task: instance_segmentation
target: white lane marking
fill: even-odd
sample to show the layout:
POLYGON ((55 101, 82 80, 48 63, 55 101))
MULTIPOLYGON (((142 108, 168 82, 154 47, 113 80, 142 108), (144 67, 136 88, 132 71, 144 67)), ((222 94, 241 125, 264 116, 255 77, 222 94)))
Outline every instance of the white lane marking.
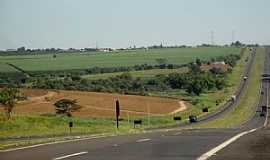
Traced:
POLYGON ((145 139, 140 139, 136 141, 137 143, 144 142, 152 140, 147 138, 145 139))
POLYGON ((100 136, 90 137, 78 139, 64 140, 53 142, 39 144, 30 146, 16 148, 3 150, 0 150, 0 154, 2 152, 9 152, 13 151, 26 149, 38 147, 43 146, 55 144, 58 144, 72 142, 79 141, 88 140, 102 138, 112 136, 116 136, 114 135, 107 135, 109 136, 102 135, 104 136, 100 136))
POLYGON ((269 109, 268 111, 269 104, 268 97, 269 99, 268 94, 268 88, 267 90, 266 94, 267 92, 266 96, 267 100, 266 98, 267 102, 266 103, 267 108, 266 112, 267 110, 266 114, 266 118, 264 123, 264 127, 266 127, 268 122, 269 109))
POLYGON ((118 147, 120 145, 116 144, 111 145, 114 147, 118 147))
POLYGON ((80 155, 89 153, 87 152, 78 152, 80 153, 76 153, 63 156, 55 158, 52 159, 54 160, 59 160, 71 157, 80 155))
POLYGON ((241 137, 245 135, 253 132, 257 130, 258 129, 260 128, 256 128, 254 129, 240 133, 235 136, 224 142, 218 146, 205 153, 198 158, 196 159, 199 160, 206 160, 217 153, 219 151, 227 146, 241 137))
POLYGON ((176 136, 183 134, 182 133, 182 132, 178 132, 173 135, 176 136))

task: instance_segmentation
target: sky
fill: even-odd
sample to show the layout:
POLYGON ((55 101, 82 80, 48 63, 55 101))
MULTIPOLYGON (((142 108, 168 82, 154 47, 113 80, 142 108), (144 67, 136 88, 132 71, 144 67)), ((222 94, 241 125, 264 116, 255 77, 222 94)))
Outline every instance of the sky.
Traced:
POLYGON ((146 46, 155 44, 172 45, 195 45, 205 43, 211 43, 211 31, 213 31, 213 39, 215 44, 226 44, 231 43, 233 39, 246 43, 270 44, 270 13, 269 8, 270 4, 270 0, 0 0, 0 49, 6 49, 17 48, 23 46, 27 48, 69 48, 100 47, 106 47, 119 48, 133 46, 146 46))

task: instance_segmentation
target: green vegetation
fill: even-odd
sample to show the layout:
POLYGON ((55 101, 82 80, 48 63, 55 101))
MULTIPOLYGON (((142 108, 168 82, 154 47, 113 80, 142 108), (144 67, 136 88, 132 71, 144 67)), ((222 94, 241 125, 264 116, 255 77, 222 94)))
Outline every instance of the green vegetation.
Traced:
POLYGON ((5 112, 6 110, 6 118, 9 120, 10 119, 13 108, 14 108, 17 101, 20 97, 19 92, 19 90, 12 88, 7 88, 3 89, 0 93, 0 105, 1 103, 4 107, 5 112))
POLYGON ((73 115, 70 113, 78 110, 81 109, 81 106, 77 104, 77 101, 76 100, 64 99, 60 99, 62 100, 58 100, 54 105, 55 105, 56 113, 59 114, 65 114, 70 117, 73 115))
MULTIPOLYGON (((151 78, 145 79, 141 78, 133 77, 130 73, 126 72, 118 76, 112 77, 105 79, 90 80, 88 79, 81 79, 81 77, 76 76, 66 77, 60 78, 42 77, 36 79, 32 79, 31 83, 33 88, 51 89, 72 90, 77 90, 99 92, 105 92, 127 94, 132 94, 147 95, 149 92, 162 91, 170 92, 170 90, 175 89, 185 90, 188 93, 192 95, 199 95, 206 92, 220 90, 226 87, 225 79, 228 73, 231 72, 231 69, 227 70, 223 70, 222 68, 212 68, 209 70, 202 71, 199 65, 203 63, 201 60, 197 59, 196 63, 191 63, 187 65, 189 71, 185 73, 171 73, 167 75, 159 74, 151 78)), ((234 67, 239 59, 240 59, 240 55, 227 55, 219 58, 220 61, 224 61, 232 67, 234 67)), ((164 64, 164 68, 168 67, 164 64)))
MULTIPOLYGON (((1 63, 0 61, 0 72, 17 72, 17 70, 12 67, 8 65, 3 61, 1 63)), ((1 61, 1 57, 0 60, 1 61)))
POLYGON ((260 92, 259 94, 260 80, 260 76, 262 72, 263 68, 263 60, 265 52, 263 48, 258 48, 257 51, 255 66, 252 71, 251 73, 250 80, 248 87, 248 88, 245 94, 241 99, 239 105, 230 112, 222 117, 218 119, 205 124, 199 125, 199 127, 214 128, 220 128, 220 127, 224 128, 228 128, 237 127, 244 123, 251 118, 254 114, 256 110, 257 105, 256 105, 259 98, 260 92))
MULTIPOLYGON (((220 90, 212 89, 214 90, 207 90, 200 94, 200 96, 196 96, 189 94, 182 89, 174 88, 164 91, 149 91, 147 95, 154 96, 160 96, 176 98, 180 98, 191 102, 193 106, 189 106, 188 110, 169 116, 151 117, 150 125, 148 125, 148 117, 130 117, 130 124, 126 118, 120 122, 120 130, 117 130, 115 126, 115 120, 111 118, 85 118, 69 117, 52 114, 36 116, 28 115, 14 115, 10 121, 3 121, 3 115, 0 115, 0 149, 3 148, 13 147, 16 145, 22 145, 34 143, 38 143, 48 141, 45 137, 49 138, 69 135, 68 122, 73 121, 74 127, 72 130, 72 135, 94 134, 99 133, 109 133, 116 134, 135 133, 140 132, 147 128, 153 128, 163 126, 174 125, 178 122, 173 121, 173 116, 180 116, 185 119, 192 114, 201 115, 205 114, 200 110, 204 107, 208 107, 210 112, 215 111, 232 93, 238 84, 241 77, 240 76, 246 63, 245 59, 247 58, 250 52, 246 49, 241 59, 236 65, 232 71, 233 72, 228 72, 224 78, 228 83, 230 85, 220 90), (133 129, 132 120, 139 118, 143 120, 143 126, 133 129), (215 105, 217 101, 219 105, 215 105), (23 141, 26 139, 25 144, 23 141)), ((81 79, 74 79, 74 81, 81 81, 81 79)))
MULTIPOLYGON (((130 71, 131 76, 137 78, 151 78, 156 76, 160 74, 167 75, 173 73, 183 73, 188 71, 186 67, 182 68, 176 69, 155 69, 139 71, 130 71)), ((116 72, 114 73, 108 73, 98 74, 88 75, 82 76, 82 78, 91 79, 89 80, 106 79, 112 77, 119 76, 125 72, 116 72)))
MULTIPOLYGON (((62 70, 81 69, 85 69, 93 67, 111 67, 128 66, 132 66, 142 64, 147 64, 152 65, 157 64, 156 59, 160 59, 165 58, 171 64, 185 64, 193 61, 197 58, 204 60, 210 59, 215 57, 222 56, 230 54, 239 54, 241 49, 234 47, 202 47, 198 48, 181 48, 155 49, 151 49, 147 51, 143 50, 123 51, 111 52, 107 53, 95 52, 91 52, 82 54, 76 53, 71 53, 59 54, 54 59, 52 54, 32 55, 10 56, 0 56, 0 64, 5 65, 4 63, 10 63, 21 68, 26 71, 49 71, 62 70)), ((1 68, 0 67, 0 72, 7 72, 7 70, 1 68)))

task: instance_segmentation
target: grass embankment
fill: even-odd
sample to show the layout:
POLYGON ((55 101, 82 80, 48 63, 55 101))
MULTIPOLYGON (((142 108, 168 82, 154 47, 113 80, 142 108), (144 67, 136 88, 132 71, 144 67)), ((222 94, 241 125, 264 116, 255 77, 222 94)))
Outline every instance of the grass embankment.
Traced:
POLYGON ((222 117, 216 120, 200 125, 199 126, 199 127, 212 128, 230 128, 237 127, 244 123, 251 118, 254 114, 256 110, 257 104, 257 102, 259 99, 260 94, 259 91, 261 80, 260 82, 260 77, 263 70, 263 60, 265 52, 263 48, 258 48, 257 51, 256 59, 255 64, 251 72, 250 80, 246 92, 242 98, 241 99, 239 105, 222 117))
POLYGON ((115 127, 115 123, 114 119, 106 118, 70 118, 58 116, 30 116, 14 115, 10 121, 4 121, 0 119, 0 149, 8 148, 18 146, 27 145, 35 143, 40 143, 49 141, 53 141, 56 139, 53 137, 65 136, 69 136, 68 122, 72 120, 74 122, 74 126, 72 130, 72 135, 92 134, 103 133, 119 134, 134 133, 140 132, 147 128, 153 128, 168 125, 174 125, 177 123, 173 120, 173 116, 182 116, 183 119, 185 119, 191 114, 202 115, 201 107, 205 106, 209 107, 211 112, 218 108, 216 105, 216 100, 219 100, 221 103, 232 94, 237 85, 238 85, 241 78, 240 76, 243 71, 244 67, 246 63, 245 60, 248 56, 250 52, 246 50, 243 56, 234 69, 228 76, 228 81, 230 84, 229 88, 216 92, 211 92, 203 94, 199 97, 191 97, 187 95, 182 91, 178 91, 167 93, 159 93, 159 95, 178 98, 181 97, 188 99, 192 101, 198 101, 198 103, 192 107, 185 111, 171 116, 155 117, 151 117, 150 121, 150 125, 148 125, 148 117, 140 117, 143 121, 143 126, 138 128, 134 129, 131 121, 137 118, 135 117, 130 117, 130 122, 129 124, 127 118, 120 122, 120 128, 118 131, 115 127))

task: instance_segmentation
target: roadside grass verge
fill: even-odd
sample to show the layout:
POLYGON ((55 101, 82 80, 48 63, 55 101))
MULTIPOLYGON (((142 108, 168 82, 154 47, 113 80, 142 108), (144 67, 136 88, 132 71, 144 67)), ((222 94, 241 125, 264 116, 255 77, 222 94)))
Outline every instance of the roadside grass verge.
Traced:
POLYGON ((249 82, 248 87, 245 94, 244 95, 241 99, 239 105, 222 117, 213 121, 204 124, 198 125, 198 127, 207 128, 230 128, 237 127, 244 123, 251 118, 256 110, 258 100, 260 95, 259 90, 261 81, 260 80, 260 76, 263 70, 263 62, 264 52, 265 52, 263 48, 258 48, 257 51, 256 59, 254 67, 252 70, 250 78, 251 78, 249 82))

